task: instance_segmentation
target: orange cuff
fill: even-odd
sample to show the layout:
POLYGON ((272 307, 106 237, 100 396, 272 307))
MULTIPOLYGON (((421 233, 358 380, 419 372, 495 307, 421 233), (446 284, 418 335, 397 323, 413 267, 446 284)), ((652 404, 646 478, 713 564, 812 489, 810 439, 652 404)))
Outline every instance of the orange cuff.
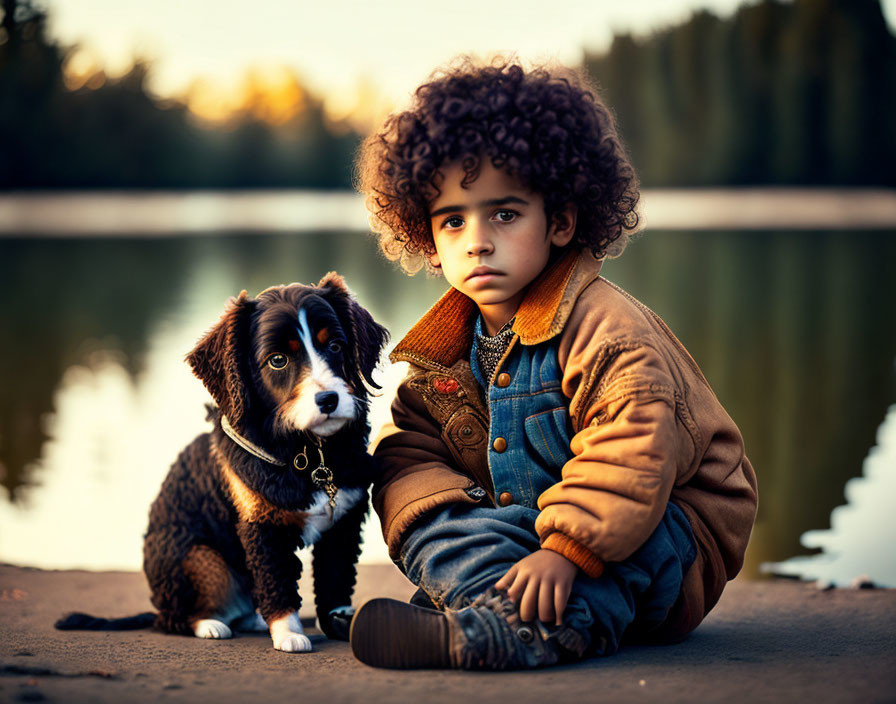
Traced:
POLYGON ((596 555, 583 545, 562 533, 553 532, 541 543, 541 548, 554 551, 568 559, 579 567, 588 577, 597 578, 603 573, 604 563, 596 555))

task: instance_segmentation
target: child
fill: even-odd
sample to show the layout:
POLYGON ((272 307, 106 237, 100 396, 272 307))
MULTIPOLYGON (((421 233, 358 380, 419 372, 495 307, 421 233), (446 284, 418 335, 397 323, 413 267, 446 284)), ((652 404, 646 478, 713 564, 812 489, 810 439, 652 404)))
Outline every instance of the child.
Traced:
POLYGON ((412 109, 389 117, 382 131, 366 140, 359 159, 360 184, 384 252, 412 272, 424 265, 441 273, 452 287, 395 348, 390 359, 411 364, 392 406, 393 423, 382 432, 375 453, 384 467, 373 497, 392 558, 420 589, 410 604, 384 599, 367 602, 355 616, 350 637, 355 655, 369 665, 396 668, 434 667, 478 669, 530 668, 615 652, 623 639, 657 643, 678 641, 698 625, 740 569, 756 511, 756 481, 738 430, 719 403, 692 358, 656 314, 599 275, 603 258, 620 254, 637 223, 638 183, 618 138, 610 112, 580 78, 568 71, 526 70, 517 65, 479 66, 466 62, 418 88, 412 109))

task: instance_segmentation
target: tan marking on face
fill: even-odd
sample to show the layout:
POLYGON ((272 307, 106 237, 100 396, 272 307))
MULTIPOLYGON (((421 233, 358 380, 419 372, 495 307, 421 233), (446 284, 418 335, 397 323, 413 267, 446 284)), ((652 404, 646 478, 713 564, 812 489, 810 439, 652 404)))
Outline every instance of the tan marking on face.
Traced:
POLYGON ((288 342, 288 346, 291 352, 297 352, 300 348, 301 344, 298 339, 289 339, 288 342))
POLYGON ((292 386, 281 387, 268 383, 267 386, 276 404, 281 407, 294 401, 300 395, 303 385, 310 377, 309 371, 307 367, 302 366, 298 371, 297 376, 297 383, 292 386))
POLYGON ((317 341, 321 344, 325 344, 330 337, 330 332, 327 328, 323 328, 317 333, 316 337, 317 341))
POLYGON ((311 374, 305 371, 298 382, 281 402, 276 414, 276 427, 282 430, 295 430, 297 412, 302 423, 307 422, 313 419, 319 412, 312 400, 316 392, 328 390, 319 380, 314 378, 311 374), (304 407, 300 406, 304 400, 304 407))
POLYGON ((306 373, 293 388, 288 397, 287 403, 294 403, 298 401, 304 396, 308 394, 313 394, 323 389, 319 381, 315 379, 309 374, 306 373))
POLYGON ((232 501, 240 519, 248 523, 260 522, 271 523, 279 525, 295 525, 303 528, 307 518, 307 512, 286 510, 276 507, 246 485, 233 470, 227 462, 218 448, 214 448, 214 453, 232 501))

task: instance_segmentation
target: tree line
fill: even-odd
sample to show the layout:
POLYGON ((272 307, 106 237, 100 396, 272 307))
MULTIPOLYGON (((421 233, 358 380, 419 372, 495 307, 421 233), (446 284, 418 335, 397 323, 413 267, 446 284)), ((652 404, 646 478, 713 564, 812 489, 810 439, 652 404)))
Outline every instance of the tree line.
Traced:
MULTIPOLYGON (((645 186, 782 184, 896 186, 896 129, 896 41, 886 25, 879 0, 761 0, 724 19, 700 10, 687 21, 646 36, 616 35, 608 51, 584 56, 584 65, 617 115, 620 131, 645 186)), ((197 123, 183 103, 156 100, 146 89, 149 66, 137 60, 127 74, 97 87, 66 88, 63 70, 67 50, 46 36, 46 13, 28 0, 2 0, 3 18, 0 30, 0 189, 67 188, 349 188, 352 157, 361 137, 356 131, 328 123, 320 101, 311 96, 303 110, 287 124, 274 126, 247 114, 227 130, 197 123)))
POLYGON ((896 63, 896 41, 886 25, 879 0, 764 0, 741 8, 726 20, 705 11, 697 12, 686 23, 640 38, 625 34, 615 36, 608 53, 586 56, 585 66, 616 113, 622 135, 644 184, 686 186, 723 184, 896 185, 896 63))
POLYGON ((153 99, 146 86, 150 66, 138 60, 125 75, 95 88, 86 86, 70 91, 64 81, 65 50, 46 36, 46 14, 29 0, 3 0, 4 15, 0 32, 0 189, 65 188, 278 188, 282 187, 349 188, 352 158, 360 137, 354 130, 329 124, 320 101, 309 94, 305 109, 286 124, 274 125, 246 114, 225 130, 197 123, 183 103, 153 99))

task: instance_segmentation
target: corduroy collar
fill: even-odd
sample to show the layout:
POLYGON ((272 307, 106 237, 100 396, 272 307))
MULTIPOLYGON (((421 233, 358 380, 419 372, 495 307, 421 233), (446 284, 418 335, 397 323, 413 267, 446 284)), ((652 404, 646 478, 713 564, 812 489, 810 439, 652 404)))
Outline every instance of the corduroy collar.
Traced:
MULTIPOLYGON (((532 345, 547 341, 562 331, 575 302, 586 286, 598 278, 602 264, 588 252, 570 251, 552 264, 532 283, 517 311, 513 329, 523 344, 532 345)), ((427 366, 450 368, 459 360, 469 357, 472 342, 473 326, 478 310, 473 300, 451 287, 431 308, 396 346, 390 356, 392 362, 406 361, 427 366)))

